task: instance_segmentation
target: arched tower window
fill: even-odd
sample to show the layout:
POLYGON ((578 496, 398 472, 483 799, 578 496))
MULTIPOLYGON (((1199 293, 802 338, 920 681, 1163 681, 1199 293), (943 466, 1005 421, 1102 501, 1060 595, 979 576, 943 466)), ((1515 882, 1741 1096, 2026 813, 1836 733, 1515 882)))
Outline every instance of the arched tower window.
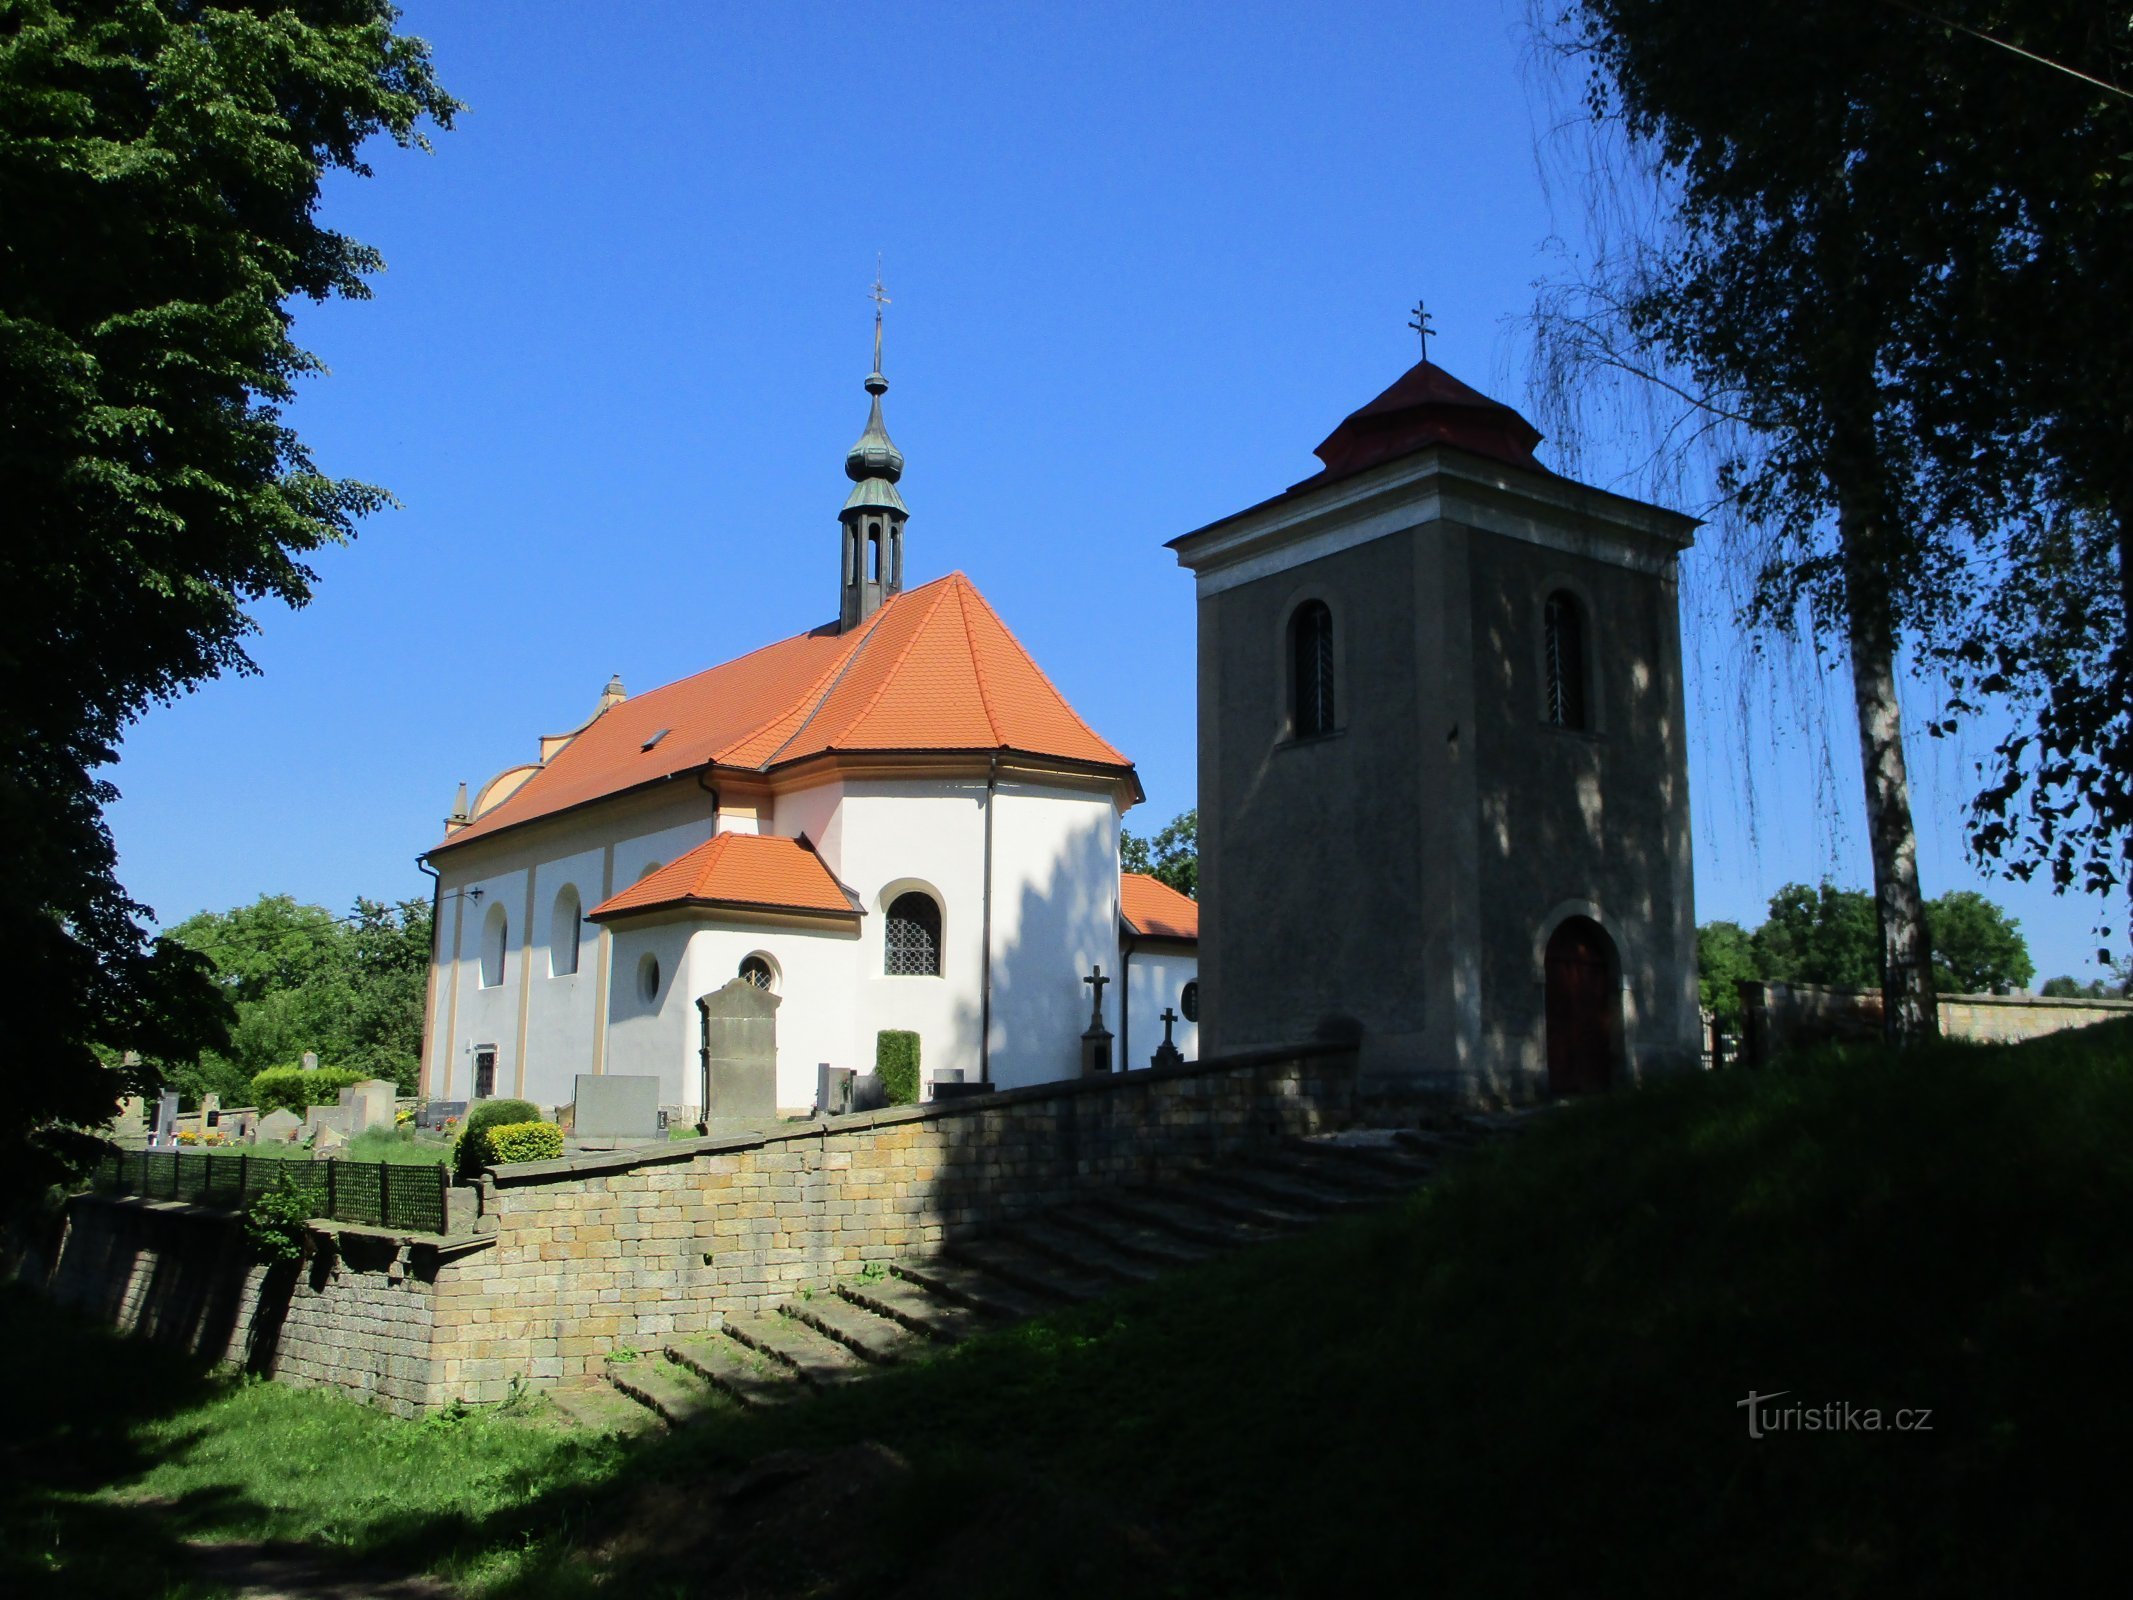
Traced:
POLYGON ((1333 623, 1329 607, 1321 600, 1306 600, 1293 614, 1290 629, 1292 699, 1291 726, 1294 737, 1303 738, 1334 731, 1335 723, 1335 685, 1333 623))
POLYGON ((912 891, 898 896, 890 905, 886 920, 884 971, 886 975, 940 975, 941 915, 937 902, 924 892, 912 891))
POLYGON ((480 957, 480 985, 485 988, 501 986, 504 981, 508 938, 508 917, 502 904, 492 904, 484 924, 480 957))
POLYGON ((582 902, 574 885, 566 885, 556 896, 552 913, 549 937, 549 953, 551 976, 575 975, 579 966, 579 950, 582 934, 582 902))
POLYGON ((1544 712, 1550 725, 1580 731, 1588 726, 1585 624, 1579 601, 1566 591, 1556 591, 1546 599, 1543 618, 1544 712))

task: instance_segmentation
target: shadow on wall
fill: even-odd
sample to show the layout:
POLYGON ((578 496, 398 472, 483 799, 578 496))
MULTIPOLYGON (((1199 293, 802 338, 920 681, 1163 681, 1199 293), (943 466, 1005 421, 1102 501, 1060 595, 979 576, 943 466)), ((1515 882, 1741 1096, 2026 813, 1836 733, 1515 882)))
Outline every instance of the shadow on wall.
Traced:
POLYGON ((1611 982, 1619 1002, 1610 1078, 1620 1084, 1691 1063, 1698 1047, 1684 729, 1678 694, 1678 652, 1664 635, 1673 617, 1653 579, 1592 565, 1578 573, 1592 588, 1586 625, 1585 705, 1566 727, 1551 722, 1546 663, 1538 644, 1542 625, 1530 556, 1477 553, 1473 566, 1476 721, 1489 735, 1475 740, 1479 859, 1481 1034, 1488 1087, 1507 1090, 1513 1073, 1543 1082, 1549 1067, 1547 954, 1550 936, 1571 916, 1596 921, 1613 946, 1611 982))

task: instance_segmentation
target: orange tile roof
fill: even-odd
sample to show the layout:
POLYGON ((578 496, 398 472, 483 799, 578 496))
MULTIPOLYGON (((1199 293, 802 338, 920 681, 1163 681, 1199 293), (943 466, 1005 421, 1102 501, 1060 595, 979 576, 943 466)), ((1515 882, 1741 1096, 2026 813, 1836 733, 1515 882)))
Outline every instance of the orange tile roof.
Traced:
POLYGON ((1127 872, 1121 874, 1121 913, 1130 930, 1142 936, 1198 941, 1198 906, 1196 901, 1151 875, 1127 872))
POLYGON ((589 915, 597 920, 621 913, 692 904, 720 905, 856 916, 859 909, 816 854, 792 838, 728 832, 717 835, 595 907, 589 915))
POLYGON ((891 598, 866 622, 844 634, 829 624, 612 706, 598 716, 518 789, 435 848, 446 848, 650 782, 709 766, 767 771, 827 752, 959 752, 1008 750, 1131 771, 1131 762, 1083 722, 961 572, 891 598))

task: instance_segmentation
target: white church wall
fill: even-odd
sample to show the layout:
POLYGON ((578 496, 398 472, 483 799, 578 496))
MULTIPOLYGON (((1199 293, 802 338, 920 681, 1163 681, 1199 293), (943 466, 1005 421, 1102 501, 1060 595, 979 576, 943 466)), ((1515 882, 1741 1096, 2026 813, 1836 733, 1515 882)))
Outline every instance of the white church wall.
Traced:
POLYGON ((534 869, 534 947, 527 968, 527 1033, 524 1096, 546 1107, 566 1103, 573 1097, 575 1075, 592 1070, 598 1024, 597 1007, 600 944, 598 925, 582 919, 602 898, 605 848, 588 840, 584 847, 534 869), (570 958, 568 927, 558 928, 559 900, 567 890, 575 893, 579 915, 574 964, 570 958))
POLYGON ((458 943, 447 966, 440 969, 440 994, 450 993, 446 1009, 454 1020, 454 1036, 436 1062, 442 1075, 431 1091, 443 1098, 465 1099, 474 1097, 476 1051, 493 1047, 496 1053, 494 1093, 508 1096, 516 1091, 519 1055, 519 996, 523 987, 528 935, 524 907, 529 874, 524 870, 507 870, 443 881, 447 906, 452 908, 458 943), (484 971, 485 954, 493 956, 493 932, 500 920, 503 933, 502 972, 484 971))
MULTIPOLYGON (((1080 1037, 1090 1017, 1090 989, 1082 980, 1097 963, 1116 979, 1118 944, 1118 814, 1109 794, 1060 787, 1002 782, 994 822, 991 1076, 1002 1089, 1074 1076, 1080 1071, 1080 1037)), ((1119 1015, 1115 988, 1104 1001, 1105 1022, 1115 1034, 1119 1015)))
MULTIPOLYGON (((835 842, 837 857, 823 854, 833 871, 860 896, 866 909, 858 951, 854 1038, 848 1056, 835 1063, 872 1071, 876 1034, 883 1029, 908 1029, 920 1034, 922 1070, 929 1079, 940 1070, 959 1069, 970 1082, 979 1077, 978 1026, 981 1005, 984 782, 980 779, 853 781, 847 783, 827 836, 835 842), (942 908, 942 959, 939 977, 887 976, 884 970, 884 926, 889 902, 909 887, 932 892, 942 908)), ((777 816, 779 833, 804 831, 805 808, 781 796, 777 816)))
POLYGON ((845 783, 836 781, 778 793, 768 832, 795 839, 805 835, 833 875, 848 882, 841 868, 843 845, 840 808, 845 794, 845 783))
MULTIPOLYGON (((700 924, 691 936, 688 1000, 716 991, 738 974, 741 963, 752 954, 767 957, 775 974, 772 988, 782 1001, 777 1013, 777 1104, 781 1110, 805 1111, 813 1108, 818 1064, 871 1067, 871 1035, 866 1063, 859 1063, 854 1000, 860 938, 848 930, 762 924, 723 926, 700 924)), ((689 1088, 680 1100, 691 1105, 700 1103, 695 1036, 689 1040, 689 1088)))
MULTIPOLYGON (((1163 1038, 1161 1014, 1166 1008, 1178 1013, 1171 1039, 1186 1060, 1199 1059, 1199 1023, 1185 1018, 1181 998, 1185 985, 1197 979, 1197 956, 1186 951, 1140 947, 1121 960, 1127 975, 1128 997, 1131 1009, 1129 1068, 1147 1067, 1163 1038)), ((1109 1025, 1123 1033, 1120 1019, 1109 1025)))
POLYGON ((608 1073, 659 1077, 661 1104, 695 1104, 698 1100, 695 994, 700 993, 701 975, 690 970, 690 943, 694 924, 684 919, 647 919, 613 928, 605 1068, 608 1073))

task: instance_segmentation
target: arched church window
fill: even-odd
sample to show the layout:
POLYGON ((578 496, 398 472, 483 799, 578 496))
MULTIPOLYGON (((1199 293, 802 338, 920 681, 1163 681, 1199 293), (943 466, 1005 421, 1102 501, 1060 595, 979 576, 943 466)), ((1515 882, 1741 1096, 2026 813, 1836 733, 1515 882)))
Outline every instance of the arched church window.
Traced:
POLYGON ((490 909, 483 930, 480 958, 480 986, 486 988, 501 986, 504 980, 508 939, 508 916, 502 904, 493 904, 490 909))
POLYGON ((1588 722, 1584 617, 1578 601, 1568 592, 1558 591, 1548 596, 1543 615, 1544 709, 1547 721, 1554 726, 1576 730, 1586 729, 1588 722))
POLYGON ((775 982, 775 973, 769 960, 760 954, 751 954, 740 963, 737 975, 765 992, 773 990, 775 982))
POLYGON ((1179 1003, 1179 1010, 1184 1019, 1196 1023, 1199 1019, 1199 988, 1196 980, 1186 982, 1181 992, 1179 1003))
POLYGON ((552 913, 549 940, 550 969, 552 977, 576 974, 579 966, 579 950, 582 933, 582 902, 574 885, 566 885, 557 895, 552 913))
POLYGON ((1335 684, 1333 622, 1329 608, 1322 600, 1308 600, 1296 609, 1290 627, 1292 686, 1291 728, 1295 737, 1302 738, 1332 732, 1335 726, 1335 684))
POLYGON ((926 893, 914 891, 899 895, 889 907, 885 933, 885 975, 940 975, 941 914, 938 904, 926 893))

